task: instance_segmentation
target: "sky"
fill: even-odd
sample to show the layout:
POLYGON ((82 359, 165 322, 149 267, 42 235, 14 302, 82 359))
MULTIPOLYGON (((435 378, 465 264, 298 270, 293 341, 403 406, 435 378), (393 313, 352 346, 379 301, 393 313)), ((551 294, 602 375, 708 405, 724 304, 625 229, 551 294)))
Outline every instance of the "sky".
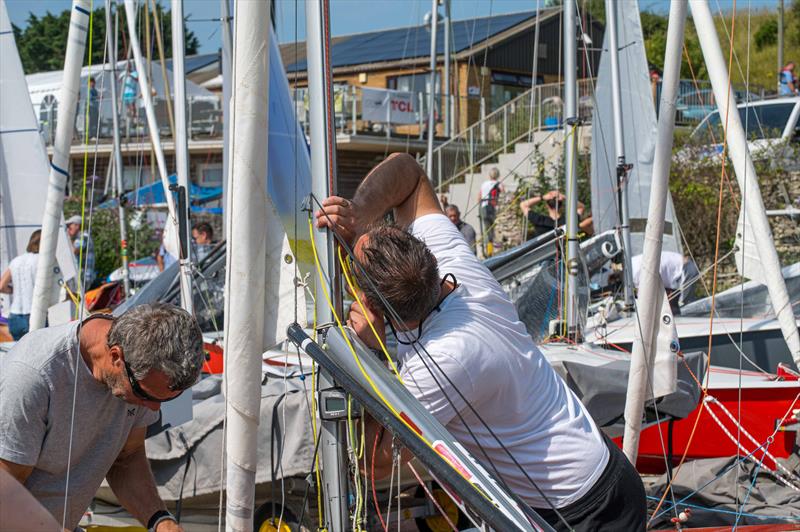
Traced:
MULTIPOLYGON (((392 28, 419 25, 431 7, 431 0, 331 0, 332 34, 336 36, 392 28)), ((188 28, 195 33, 200 43, 200 53, 212 53, 220 48, 219 18, 220 14, 220 0, 184 0, 184 12, 188 28)), ((452 16, 455 20, 536 9, 537 0, 451 0, 452 16)), ((278 38, 281 43, 305 39, 304 0, 274 0, 276 4, 278 38)), ((71 7, 71 0, 6 0, 11 22, 20 27, 25 27, 29 12, 41 17, 47 12, 58 13, 71 7)), ((709 0, 712 8, 727 11, 735 4, 738 9, 775 9, 779 0, 709 0)), ((669 0, 639 0, 640 9, 664 13, 668 12, 669 0)), ((96 6, 103 4, 103 0, 93 0, 96 6)), ((162 5, 168 5, 170 0, 159 0, 162 5)))

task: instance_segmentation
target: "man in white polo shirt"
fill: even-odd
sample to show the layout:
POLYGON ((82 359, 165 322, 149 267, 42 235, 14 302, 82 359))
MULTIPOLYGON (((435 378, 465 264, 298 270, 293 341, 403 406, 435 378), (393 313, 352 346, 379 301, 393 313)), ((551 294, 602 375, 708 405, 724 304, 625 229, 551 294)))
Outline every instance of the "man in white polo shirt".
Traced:
MULTIPOLYGON (((379 345, 365 321, 388 318, 399 342, 398 354, 403 381, 411 393, 490 471, 497 470, 503 481, 557 529, 594 530, 644 530, 646 515, 645 493, 639 476, 619 450, 602 435, 578 399, 545 360, 520 321, 517 312, 497 282, 473 254, 453 224, 444 216, 427 177, 411 156, 395 153, 369 173, 351 201, 333 196, 323 201, 324 212, 316 212, 318 227, 330 227, 354 245, 356 279, 367 303, 369 317, 362 314, 356 304, 350 310, 350 324, 369 346, 379 345), (372 226, 392 208, 398 226, 372 226), (393 318, 389 318, 384 299, 391 306, 393 318)), ((392 462, 391 437, 380 438, 375 476, 389 472, 392 462)), ((373 425, 373 435, 382 433, 373 425)))

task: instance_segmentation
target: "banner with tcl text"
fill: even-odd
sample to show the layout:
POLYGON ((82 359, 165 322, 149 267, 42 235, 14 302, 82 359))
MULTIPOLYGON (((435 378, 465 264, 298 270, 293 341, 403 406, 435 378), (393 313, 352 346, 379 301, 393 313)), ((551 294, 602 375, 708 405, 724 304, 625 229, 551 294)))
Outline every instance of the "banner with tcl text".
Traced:
POLYGON ((417 122, 418 118, 417 114, 415 94, 411 92, 368 88, 362 88, 362 119, 374 122, 398 124, 413 124, 417 122))

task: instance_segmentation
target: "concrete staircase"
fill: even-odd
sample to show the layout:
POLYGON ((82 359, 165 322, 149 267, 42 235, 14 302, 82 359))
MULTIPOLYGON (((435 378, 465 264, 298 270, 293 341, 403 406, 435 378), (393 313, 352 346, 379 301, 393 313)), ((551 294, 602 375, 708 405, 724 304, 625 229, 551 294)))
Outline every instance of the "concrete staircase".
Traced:
MULTIPOLYGON (((497 168, 505 191, 498 206, 498 222, 495 226, 495 250, 511 247, 519 243, 521 239, 520 214, 515 202, 518 188, 521 184, 534 184, 542 164, 547 174, 552 174, 561 163, 563 148, 563 129, 548 131, 534 131, 531 136, 531 142, 524 141, 515 143, 506 153, 497 154, 496 161, 482 164, 479 172, 465 174, 462 181, 444 186, 440 193, 447 197, 449 203, 457 206, 462 214, 462 219, 474 227, 480 238, 482 229, 479 217, 479 193, 481 184, 487 180, 492 169, 497 168), (518 223, 510 223, 514 219, 518 223)), ((581 126, 577 132, 579 149, 583 153, 588 151, 591 140, 591 126, 581 126)))

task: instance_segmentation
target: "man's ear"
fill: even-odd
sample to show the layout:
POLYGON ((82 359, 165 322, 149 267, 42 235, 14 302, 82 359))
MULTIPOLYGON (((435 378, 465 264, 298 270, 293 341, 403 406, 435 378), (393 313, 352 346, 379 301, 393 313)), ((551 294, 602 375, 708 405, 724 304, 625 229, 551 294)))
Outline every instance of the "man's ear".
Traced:
POLYGON ((117 366, 121 367, 123 364, 122 351, 120 347, 116 345, 110 347, 110 352, 111 362, 112 366, 117 367, 117 366))

